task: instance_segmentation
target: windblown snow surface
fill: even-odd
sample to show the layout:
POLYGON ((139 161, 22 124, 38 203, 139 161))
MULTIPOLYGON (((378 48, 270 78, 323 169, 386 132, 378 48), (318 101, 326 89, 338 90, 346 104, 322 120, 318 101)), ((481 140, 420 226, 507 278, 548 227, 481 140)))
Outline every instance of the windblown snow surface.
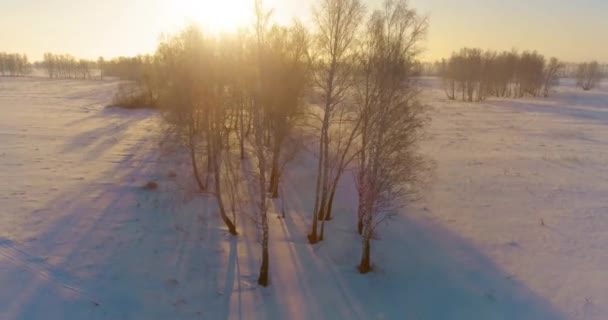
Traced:
POLYGON ((355 231, 356 195, 350 175, 344 179, 338 194, 334 220, 327 223, 326 241, 311 247, 306 240, 312 212, 315 156, 304 153, 288 167, 284 181, 284 203, 271 207, 271 287, 261 288, 256 285, 260 251, 251 217, 238 217, 239 237, 229 236, 219 220, 213 198, 195 192, 186 158, 180 156, 161 134, 159 117, 154 111, 131 111, 107 108, 118 83, 113 81, 53 81, 40 78, 0 79, 0 319, 443 319, 608 319, 608 85, 589 92, 578 91, 567 79, 550 99, 497 100, 475 103, 446 101, 435 78, 420 79, 424 101, 429 104, 432 121, 422 150, 435 164, 431 181, 421 198, 380 228, 371 248, 375 272, 360 276, 355 268, 360 256, 360 242, 355 231), (141 187, 149 181, 158 182, 158 190, 145 190, 141 187), (277 218, 281 207, 285 208, 286 218, 277 218))

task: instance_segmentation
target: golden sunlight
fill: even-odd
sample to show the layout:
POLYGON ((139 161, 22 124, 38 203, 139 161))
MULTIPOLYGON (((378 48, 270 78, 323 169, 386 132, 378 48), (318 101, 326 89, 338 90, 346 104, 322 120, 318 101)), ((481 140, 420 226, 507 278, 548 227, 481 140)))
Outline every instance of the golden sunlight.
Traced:
POLYGON ((253 1, 247 0, 165 0, 165 4, 166 12, 174 22, 193 22, 199 25, 208 31, 215 32, 225 32, 234 31, 243 26, 247 26, 253 15, 252 5, 253 1))

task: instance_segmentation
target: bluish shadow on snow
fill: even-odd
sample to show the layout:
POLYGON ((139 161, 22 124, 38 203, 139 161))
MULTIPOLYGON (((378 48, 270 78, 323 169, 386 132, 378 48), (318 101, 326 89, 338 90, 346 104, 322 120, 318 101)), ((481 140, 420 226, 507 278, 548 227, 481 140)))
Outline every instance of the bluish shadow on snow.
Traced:
POLYGON ((82 160, 89 161, 94 160, 114 146, 118 144, 119 140, 125 138, 129 129, 150 117, 156 113, 147 110, 134 112, 129 114, 121 110, 106 110, 104 109, 91 116, 82 118, 80 123, 73 124, 76 128, 84 126, 88 123, 95 125, 92 128, 88 127, 87 129, 68 139, 62 151, 66 153, 82 153, 86 156, 82 160), (99 126, 100 122, 103 125, 99 126))
POLYGON ((355 231, 356 200, 352 196, 355 192, 344 184, 338 195, 334 220, 326 224, 325 241, 312 247, 306 241, 312 207, 308 203, 312 201, 298 191, 312 186, 313 178, 305 171, 292 170, 286 181, 297 181, 298 190, 292 188, 287 191, 289 211, 286 218, 273 227, 284 228, 287 238, 278 241, 289 242, 289 255, 272 255, 275 271, 271 271, 273 281, 281 281, 276 278, 281 272, 275 270, 290 261, 298 267, 292 274, 297 280, 297 298, 277 293, 265 301, 266 314, 271 314, 281 319, 503 319, 565 319, 564 315, 547 301, 533 292, 523 283, 503 270, 465 239, 434 223, 417 218, 414 211, 399 216, 380 226, 378 231, 379 239, 372 242, 372 257, 376 271, 367 275, 358 274, 356 268, 361 252, 360 240, 355 231), (300 304, 304 307, 297 310, 303 314, 294 313, 293 303, 300 304))
MULTIPOLYGON (((94 181, 85 181, 45 205, 37 222, 43 229, 42 233, 27 243, 19 244, 0 238, 0 248, 10 244, 45 262, 34 264, 33 271, 26 266, 26 261, 0 261, 0 282, 11 290, 0 290, 0 318, 13 319, 325 319, 488 319, 564 319, 553 306, 499 267, 465 239, 433 223, 416 218, 414 212, 402 215, 379 228, 380 239, 373 242, 372 253, 376 271, 367 275, 359 275, 356 270, 360 252, 360 241, 355 231, 354 216, 356 203, 347 176, 337 198, 333 221, 327 223, 325 241, 312 247, 306 241, 311 216, 314 174, 296 162, 285 177, 286 219, 278 219, 271 213, 271 287, 264 289, 255 286, 260 250, 253 230, 247 228, 244 220, 238 224, 241 235, 235 239, 225 234, 212 199, 201 195, 184 200, 162 167, 164 159, 155 151, 156 145, 144 140, 127 143, 114 160, 114 165, 94 181), (142 190, 141 185, 148 181, 157 181, 160 187, 155 191, 142 190)), ((113 124, 75 137, 74 148, 84 139, 92 139, 118 130, 113 124)), ((119 139, 109 142, 105 149, 115 147, 119 139)))
POLYGON ((557 92, 546 98, 522 99, 491 99, 493 105, 519 112, 527 112, 553 115, 567 120, 586 121, 601 123, 608 123, 608 91, 597 90, 585 92, 580 89, 569 89, 571 90, 557 92))

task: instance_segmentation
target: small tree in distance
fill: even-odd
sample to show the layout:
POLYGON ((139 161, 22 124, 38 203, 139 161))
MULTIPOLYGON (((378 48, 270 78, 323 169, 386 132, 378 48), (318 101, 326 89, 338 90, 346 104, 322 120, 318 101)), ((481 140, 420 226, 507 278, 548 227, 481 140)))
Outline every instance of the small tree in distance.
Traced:
POLYGON ((544 77, 543 96, 548 97, 551 89, 559 83, 559 72, 566 66, 561 62, 557 58, 553 57, 545 68, 544 77))
POLYGON ((593 62, 582 63, 578 66, 577 73, 577 86, 581 87, 583 90, 588 91, 594 89, 601 81, 603 77, 601 72, 599 63, 596 61, 591 61, 593 62))
POLYGON ((97 66, 99 70, 99 75, 101 81, 102 79, 103 81, 104 77, 105 59, 104 58, 100 56, 97 61, 97 66))

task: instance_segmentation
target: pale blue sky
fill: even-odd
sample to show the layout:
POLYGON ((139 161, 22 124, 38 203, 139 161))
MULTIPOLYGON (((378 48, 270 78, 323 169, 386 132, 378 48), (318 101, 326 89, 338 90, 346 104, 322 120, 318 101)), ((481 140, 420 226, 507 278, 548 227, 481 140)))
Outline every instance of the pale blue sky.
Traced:
MULTIPOLYGON (((101 55, 107 57, 153 52, 161 33, 175 31, 189 21, 199 22, 211 29, 223 30, 248 18, 253 0, 0 0, 0 51, 11 51, 24 52, 36 60, 46 51, 70 53, 78 57, 95 58, 101 55)), ((501 50, 518 49, 534 49, 548 56, 555 56, 567 61, 577 61, 593 59, 608 62, 608 0, 410 0, 412 6, 429 15, 431 23, 424 56, 427 61, 446 56, 464 46, 501 50)), ((266 7, 275 7, 275 19, 287 23, 294 15, 305 21, 310 20, 310 9, 316 0, 265 0, 266 7)), ((383 0, 364 0, 369 10, 378 6, 383 0)))

